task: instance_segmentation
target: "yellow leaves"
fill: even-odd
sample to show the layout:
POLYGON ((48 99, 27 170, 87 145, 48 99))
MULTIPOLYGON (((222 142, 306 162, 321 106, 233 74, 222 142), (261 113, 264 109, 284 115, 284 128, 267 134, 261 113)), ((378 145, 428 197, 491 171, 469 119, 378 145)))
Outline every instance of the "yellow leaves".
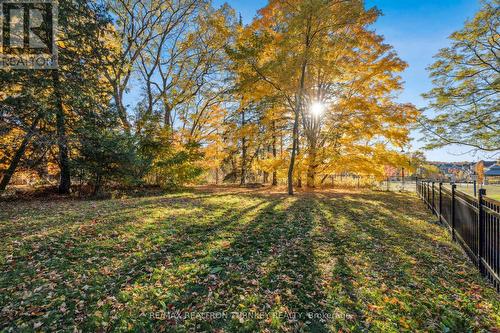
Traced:
POLYGON ((0 147, 3 147, 0 150, 0 170, 4 170, 8 168, 8 162, 13 155, 15 150, 20 144, 25 134, 25 132, 17 128, 14 128, 9 131, 3 134, 0 138, 0 147), (2 163, 3 160, 6 163, 2 163))
POLYGON ((283 157, 279 157, 275 158, 270 157, 265 159, 261 159, 255 162, 255 169, 260 170, 267 172, 271 172, 276 171, 280 169, 285 169, 287 166, 287 159, 284 155, 283 157))
POLYGON ((2 101, 6 99, 8 97, 13 97, 18 94, 22 92, 23 88, 24 87, 20 84, 9 84, 8 87, 2 87, 2 89, 0 92, 0 101, 2 101))
POLYGON ((477 180, 479 184, 483 183, 484 179, 484 171, 485 173, 484 166, 484 162, 480 161, 482 162, 477 163, 475 167, 475 171, 477 175, 477 180))
POLYGON ((390 297, 384 296, 384 302, 390 304, 394 305, 402 303, 398 300, 398 299, 394 297, 390 297))
POLYGON ((379 306, 371 304, 367 304, 369 305, 367 306, 370 311, 377 312, 383 309, 384 308, 383 306, 379 306))
POLYGON ((254 137, 258 132, 258 128, 256 124, 248 124, 244 126, 240 128, 240 129, 237 136, 238 138, 249 137, 254 137))
POLYGON ((399 322, 402 327, 407 329, 411 327, 410 326, 405 318, 401 318, 400 317, 399 322))
POLYGON ((348 172, 366 176, 369 175, 374 176, 377 180, 382 180, 390 176, 388 173, 396 172, 403 167, 408 170, 412 169, 409 162, 408 157, 396 150, 392 150, 384 144, 366 145, 360 145, 353 142, 345 145, 336 157, 328 162, 332 166, 325 169, 329 173, 341 173, 348 172))

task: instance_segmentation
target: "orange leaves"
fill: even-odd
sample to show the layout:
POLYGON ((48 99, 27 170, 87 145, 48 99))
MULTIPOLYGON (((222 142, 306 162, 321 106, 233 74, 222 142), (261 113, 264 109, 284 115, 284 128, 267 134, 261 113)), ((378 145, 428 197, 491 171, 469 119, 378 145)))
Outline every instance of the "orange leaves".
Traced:
POLYGON ((281 141, 283 155, 290 155, 291 128, 294 118, 290 116, 293 109, 300 113, 300 151, 297 157, 297 176, 310 165, 319 172, 352 172, 383 177, 385 165, 400 165, 408 162, 390 147, 407 145, 409 138, 409 125, 415 122, 419 112, 414 106, 394 103, 394 93, 402 88, 402 81, 399 75, 407 66, 381 36, 372 31, 369 25, 375 21, 380 13, 376 10, 367 10, 357 1, 340 2, 308 1, 291 0, 287 1, 270 0, 250 25, 236 29, 235 41, 229 54, 237 88, 233 95, 236 105, 234 112, 236 119, 244 108, 260 105, 254 109, 260 116, 258 120, 232 128, 228 127, 230 144, 236 157, 241 151, 240 142, 263 145, 259 149, 268 150, 261 153, 251 166, 259 171, 276 171, 284 167, 286 156, 271 157, 268 149, 277 135, 281 141), (329 106, 319 122, 308 120, 307 106, 314 100, 320 100, 329 106), (277 131, 273 127, 277 121, 283 130, 277 131))
POLYGON ((379 306, 371 304, 367 304, 369 305, 367 306, 370 311, 377 312, 383 309, 384 308, 383 306, 379 306))

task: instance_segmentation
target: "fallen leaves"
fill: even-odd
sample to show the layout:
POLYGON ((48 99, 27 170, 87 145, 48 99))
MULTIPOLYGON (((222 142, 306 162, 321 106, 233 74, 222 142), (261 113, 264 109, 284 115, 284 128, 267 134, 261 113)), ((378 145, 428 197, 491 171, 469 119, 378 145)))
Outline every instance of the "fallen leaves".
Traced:
POLYGON ((367 193, 334 198, 309 196, 296 198, 260 197, 233 194, 200 196, 195 194, 94 202, 61 203, 54 216, 32 206, 30 216, 19 217, 20 209, 11 211, 5 227, 9 231, 0 249, 5 255, 0 264, 0 326, 13 330, 60 330, 69 327, 84 331, 164 331, 169 332, 204 331, 236 332, 241 331, 283 332, 316 331, 431 331, 440 324, 449 329, 494 330, 500 320, 500 300, 474 270, 461 263, 461 253, 446 239, 446 231, 421 219, 427 212, 406 209, 416 198, 367 193), (148 314, 178 311, 184 314, 234 312, 247 315, 233 318, 201 320, 193 316, 181 321, 158 321, 148 314))

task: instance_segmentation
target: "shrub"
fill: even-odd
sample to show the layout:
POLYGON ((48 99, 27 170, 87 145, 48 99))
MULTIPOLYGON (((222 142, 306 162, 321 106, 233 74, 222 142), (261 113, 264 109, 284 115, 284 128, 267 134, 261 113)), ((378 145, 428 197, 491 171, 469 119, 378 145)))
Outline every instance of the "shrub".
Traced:
POLYGON ((107 181, 116 181, 122 183, 131 183, 139 181, 134 176, 134 170, 138 161, 133 138, 129 135, 113 129, 97 129, 94 127, 85 127, 78 130, 78 156, 72 160, 74 170, 76 170, 80 179, 93 185, 93 191, 94 195, 100 192, 103 184, 107 181))

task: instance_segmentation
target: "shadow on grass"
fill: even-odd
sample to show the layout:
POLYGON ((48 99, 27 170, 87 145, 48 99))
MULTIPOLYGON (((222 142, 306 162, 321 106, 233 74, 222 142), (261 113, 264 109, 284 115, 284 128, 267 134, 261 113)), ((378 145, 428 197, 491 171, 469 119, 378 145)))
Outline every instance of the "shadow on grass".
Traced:
MULTIPOLYGON (((97 207, 101 212, 93 212, 90 203, 85 212, 66 212, 72 222, 63 221, 56 231, 23 240, 25 249, 16 251, 14 261, 1 266, 5 274, 0 280, 0 288, 12 297, 0 296, 0 305, 7 309, 0 313, 0 327, 19 328, 22 323, 43 322, 43 327, 62 328, 77 327, 86 331, 155 331, 178 332, 201 331, 242 332, 328 332, 341 330, 355 332, 439 331, 448 330, 457 332, 492 327, 492 312, 499 308, 498 297, 487 288, 473 267, 468 267, 457 248, 451 245, 443 228, 426 222, 432 219, 412 196, 388 193, 333 193, 305 194, 294 197, 246 193, 192 193, 122 202, 101 202, 97 207), (185 315, 226 312, 223 318, 200 318, 195 316, 180 318, 160 318, 150 315, 158 312, 185 315), (24 290, 35 294, 26 300, 24 290)), ((45 212, 36 216, 40 224, 48 227, 58 219, 52 217, 50 222, 41 221, 51 213, 45 212)), ((41 225, 33 225, 22 232, 43 231, 41 225)))
MULTIPOLYGON (((313 264, 310 241, 307 235, 312 226, 311 215, 299 201, 274 199, 270 202, 246 223, 241 224, 240 228, 233 230, 229 246, 221 248, 196 263, 207 268, 195 272, 195 278, 182 280, 176 293, 168 298, 167 309, 184 313, 228 313, 228 317, 213 320, 191 319, 170 322, 163 320, 152 321, 145 318, 135 326, 140 329, 151 328, 152 322, 156 330, 174 331, 223 329, 230 332, 252 332, 267 329, 275 330, 293 327, 304 327, 305 319, 293 320, 294 314, 305 316, 307 311, 321 312, 316 297, 318 272, 313 264)), ((310 325, 318 332, 326 330, 321 322, 312 319, 310 325)), ((166 275, 166 286, 171 282, 171 275, 166 275)))
POLYGON ((349 281, 353 280, 357 287, 354 291, 341 278, 343 287, 332 286, 334 297, 341 300, 345 291, 353 302, 351 308, 358 318, 356 330, 391 331, 409 331, 416 330, 465 332, 483 327, 492 328, 495 323, 494 318, 477 307, 477 294, 487 295, 493 300, 492 307, 499 309, 498 295, 484 282, 475 269, 462 255, 456 245, 451 244, 446 230, 438 225, 427 223, 431 218, 429 214, 423 213, 417 201, 412 201, 410 197, 395 197, 366 194, 358 196, 333 199, 326 197, 319 198, 323 207, 322 212, 327 212, 331 215, 323 220, 343 238, 345 243, 349 244, 347 253, 338 259, 339 270, 333 272, 337 279, 342 276, 341 272, 348 272, 349 281), (353 291, 358 296, 352 296, 353 291))
POLYGON ((136 205, 119 207, 115 210, 104 211, 100 222, 93 219, 82 222, 83 230, 70 227, 22 242, 22 248, 15 249, 13 259, 0 267, 3 273, 0 282, 0 288, 11 287, 11 294, 0 298, 0 303, 4 309, 0 319, 0 327, 10 324, 28 322, 37 318, 48 323, 59 322, 68 327, 83 321, 95 309, 95 305, 116 293, 124 286, 150 274, 147 269, 181 256, 185 253, 195 252, 204 243, 215 237, 220 232, 236 222, 249 211, 254 210, 266 202, 260 201, 247 202, 244 206, 236 209, 230 205, 197 202, 198 198, 176 202, 176 198, 172 200, 148 201, 136 205), (186 212, 181 217, 177 216, 165 219, 159 216, 144 224, 138 223, 136 214, 132 214, 135 208, 151 214, 154 208, 167 206, 169 210, 189 205, 195 205, 200 209, 215 212, 213 218, 203 216, 201 225, 194 222, 200 220, 199 211, 194 214, 186 212), (21 313, 17 309, 24 301, 12 292, 20 293, 29 291, 32 297, 29 301, 30 307, 37 310, 35 317, 28 311, 21 313), (67 310, 63 314, 55 311, 46 312, 51 306, 64 303, 67 310), (50 292, 52 299, 45 297, 50 292))
MULTIPOLYGON (((225 235, 227 244, 201 256, 183 256, 197 251, 196 247, 182 246, 182 250, 162 252, 167 256, 180 258, 175 267, 169 268, 154 281, 139 278, 133 285, 135 290, 129 291, 126 311, 110 310, 110 315, 119 317, 112 328, 118 330, 130 324, 131 315, 137 319, 133 324, 134 329, 166 331, 171 332, 224 330, 228 332, 252 332, 266 330, 327 332, 326 319, 328 312, 324 306, 326 297, 320 290, 320 273, 315 265, 312 240, 309 235, 314 226, 314 216, 310 209, 310 200, 272 199, 253 217, 235 217, 238 221, 230 235, 225 235), (153 319, 143 313, 154 311, 167 311, 185 314, 208 313, 228 313, 227 317, 215 319, 190 318, 182 320, 153 319), (146 297, 150 284, 158 284, 158 294, 152 297, 146 297), (176 271, 194 264, 182 277, 176 275, 176 271), (129 303, 134 294, 140 299, 134 304, 129 303)), ((205 234, 207 230, 192 230, 195 239, 205 234)), ((156 258, 150 257, 146 260, 149 265, 159 263, 156 258)), ((202 244, 206 248, 214 238, 210 236, 202 244)))

